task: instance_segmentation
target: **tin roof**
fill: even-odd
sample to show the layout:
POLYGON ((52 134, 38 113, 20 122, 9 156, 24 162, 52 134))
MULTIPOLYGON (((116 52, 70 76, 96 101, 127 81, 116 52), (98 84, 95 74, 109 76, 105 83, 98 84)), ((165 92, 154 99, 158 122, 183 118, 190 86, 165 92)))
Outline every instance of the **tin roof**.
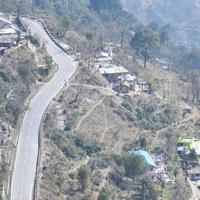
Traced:
POLYGON ((112 64, 106 64, 108 65, 103 66, 105 67, 99 68, 99 72, 102 74, 115 74, 128 73, 128 69, 127 71, 124 67, 120 66, 117 66, 112 64))
POLYGON ((134 150, 133 149, 132 154, 138 156, 142 156, 144 159, 145 163, 151 166, 154 166, 155 168, 156 165, 154 161, 151 156, 150 156, 148 152, 141 150, 134 150))

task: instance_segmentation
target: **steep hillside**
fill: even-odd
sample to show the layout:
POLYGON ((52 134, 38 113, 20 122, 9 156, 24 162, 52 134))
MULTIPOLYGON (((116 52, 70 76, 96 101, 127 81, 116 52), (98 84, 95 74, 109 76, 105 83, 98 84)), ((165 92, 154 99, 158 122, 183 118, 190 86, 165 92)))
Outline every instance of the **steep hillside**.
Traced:
MULTIPOLYGON (((134 179, 135 184, 126 175, 124 165, 127 153, 134 148, 145 148, 153 154, 157 154, 164 153, 166 160, 169 164, 169 172, 170 178, 175 181, 173 186, 167 183, 165 184, 161 181, 150 183, 156 187, 151 191, 156 193, 159 198, 151 198, 151 200, 162 199, 163 195, 167 200, 184 200, 189 199, 190 190, 182 175, 182 172, 178 163, 174 161, 177 157, 176 150, 176 141, 180 134, 185 135, 186 127, 194 126, 191 121, 199 117, 195 114, 195 110, 191 113, 182 118, 182 111, 178 109, 177 96, 172 98, 173 104, 162 101, 162 83, 157 83, 158 88, 154 96, 141 94, 141 95, 128 96, 125 98, 118 96, 109 88, 105 79, 98 73, 91 79, 92 72, 88 70, 88 66, 82 66, 76 73, 75 77, 69 87, 64 89, 63 91, 50 105, 45 118, 43 130, 44 134, 42 145, 42 150, 41 170, 39 175, 40 179, 38 187, 38 199, 46 199, 50 196, 52 200, 56 199, 59 200, 67 199, 72 200, 91 200, 112 199, 121 200, 134 199, 135 185, 139 184, 141 178, 147 178, 146 173, 144 173, 134 179), (89 170, 88 175, 84 190, 81 189, 79 176, 80 166, 89 170), (107 198, 101 198, 102 192, 106 187, 107 191, 107 198), (76 94, 80 94, 75 102, 76 94), (163 183, 165 189, 161 188, 163 183), (178 175, 175 174, 178 169, 178 175)), ((152 66, 153 74, 154 78, 158 81, 158 77, 169 79, 170 83, 174 84, 174 90, 181 91, 177 75, 157 68, 152 66)), ((195 131, 191 135, 196 135, 195 131)))
POLYGON ((169 23, 173 25, 179 32, 177 35, 181 35, 181 41, 187 43, 191 44, 195 43, 200 40, 199 34, 200 28, 198 21, 200 14, 200 2, 197 0, 190 1, 186 0, 175 0, 177 1, 169 0, 164 1, 160 0, 121 0, 125 9, 134 14, 138 20, 145 23, 154 22, 161 24, 159 25, 169 23))

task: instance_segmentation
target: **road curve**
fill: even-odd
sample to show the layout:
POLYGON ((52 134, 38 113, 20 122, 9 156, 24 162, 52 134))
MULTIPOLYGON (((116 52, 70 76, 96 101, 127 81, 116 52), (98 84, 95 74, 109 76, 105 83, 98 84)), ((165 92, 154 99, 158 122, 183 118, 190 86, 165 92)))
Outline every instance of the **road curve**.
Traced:
POLYGON ((75 65, 71 57, 70 57, 54 44, 48 36, 40 24, 36 21, 24 19, 29 26, 29 28, 33 34, 36 33, 40 38, 40 40, 45 42, 46 47, 49 54, 53 59, 59 66, 59 70, 55 75, 38 93, 32 100, 30 106, 25 115, 21 130, 19 137, 17 152, 16 157, 12 179, 11 188, 11 200, 31 200, 32 198, 37 161, 38 149, 38 136, 40 124, 43 114, 50 101, 54 98, 59 91, 64 85, 67 80, 72 76, 75 70, 75 65))

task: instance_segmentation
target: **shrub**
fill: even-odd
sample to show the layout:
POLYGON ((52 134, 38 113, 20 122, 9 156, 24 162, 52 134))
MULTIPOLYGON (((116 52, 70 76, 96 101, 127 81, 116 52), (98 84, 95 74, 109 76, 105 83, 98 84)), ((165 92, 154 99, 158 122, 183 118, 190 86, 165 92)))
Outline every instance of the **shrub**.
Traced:
POLYGON ((81 166, 78 170, 78 179, 81 187, 81 191, 84 192, 87 188, 89 184, 89 180, 91 175, 91 171, 88 165, 85 165, 81 166))
POLYGON ((121 105, 121 106, 125 108, 129 111, 132 112, 133 110, 131 104, 126 100, 124 100, 121 105))
POLYGON ((146 138, 141 138, 139 141, 141 149, 142 148, 146 148, 147 144, 146 138))
POLYGON ((133 122, 135 121, 135 117, 132 112, 128 111, 126 112, 126 116, 128 120, 128 121, 133 122))
POLYGON ((40 44, 39 37, 36 35, 32 35, 34 36, 29 36, 29 40, 31 43, 32 44, 36 46, 40 46, 40 44))
POLYGON ((75 158, 77 156, 77 152, 76 148, 73 144, 70 144, 66 145, 66 147, 64 147, 63 151, 66 156, 68 157, 75 158))
POLYGON ((99 200, 109 200, 110 194, 111 194, 109 190, 107 189, 109 188, 103 188, 100 193, 98 199, 99 200))
POLYGON ((83 148, 85 145, 84 139, 82 135, 78 135, 74 140, 76 146, 83 148))
POLYGON ((64 129, 66 131, 70 131, 72 129, 73 125, 72 121, 67 121, 67 122, 64 129))
POLYGON ((127 155, 125 158, 124 167, 126 175, 127 176, 133 179, 137 176, 141 175, 142 174, 146 171, 146 168, 143 157, 139 156, 127 155))
POLYGON ((101 151, 101 148, 100 147, 95 145, 96 144, 90 144, 92 145, 87 145, 85 148, 85 150, 88 156, 89 155, 90 156, 97 153, 101 151))

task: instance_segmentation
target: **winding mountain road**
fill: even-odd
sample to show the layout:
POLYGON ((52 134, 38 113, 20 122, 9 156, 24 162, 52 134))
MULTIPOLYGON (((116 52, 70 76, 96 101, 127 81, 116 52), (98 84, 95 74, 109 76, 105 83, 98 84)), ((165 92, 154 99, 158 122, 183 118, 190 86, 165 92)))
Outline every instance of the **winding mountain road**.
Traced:
POLYGON ((28 27, 31 31, 32 34, 36 33, 39 37, 41 41, 45 42, 46 47, 49 54, 58 65, 59 69, 55 75, 35 96, 32 100, 30 106, 25 115, 21 130, 19 137, 18 145, 11 186, 11 200, 31 200, 32 198, 37 161, 38 149, 38 136, 40 124, 43 114, 49 103, 56 95, 73 74, 76 68, 74 63, 71 57, 70 57, 54 44, 48 36, 39 22, 33 20, 25 19, 24 18, 24 22, 30 27, 28 27))

